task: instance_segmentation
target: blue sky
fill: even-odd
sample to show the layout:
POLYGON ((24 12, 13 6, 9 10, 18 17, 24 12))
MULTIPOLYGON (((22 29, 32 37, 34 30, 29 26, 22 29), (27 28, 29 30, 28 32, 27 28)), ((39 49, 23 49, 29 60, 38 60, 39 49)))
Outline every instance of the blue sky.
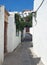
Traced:
POLYGON ((34 0, 0 0, 0 5, 4 5, 8 11, 22 11, 27 9, 32 10, 33 8, 33 4, 34 0))

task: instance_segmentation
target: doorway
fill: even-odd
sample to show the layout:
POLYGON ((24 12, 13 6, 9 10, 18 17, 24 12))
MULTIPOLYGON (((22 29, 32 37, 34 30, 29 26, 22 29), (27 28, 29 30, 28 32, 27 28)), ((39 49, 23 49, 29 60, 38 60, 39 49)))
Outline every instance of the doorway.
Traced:
POLYGON ((30 32, 29 27, 26 27, 26 32, 30 32))
POLYGON ((6 22, 4 22, 4 53, 7 53, 7 27, 8 23, 6 22))

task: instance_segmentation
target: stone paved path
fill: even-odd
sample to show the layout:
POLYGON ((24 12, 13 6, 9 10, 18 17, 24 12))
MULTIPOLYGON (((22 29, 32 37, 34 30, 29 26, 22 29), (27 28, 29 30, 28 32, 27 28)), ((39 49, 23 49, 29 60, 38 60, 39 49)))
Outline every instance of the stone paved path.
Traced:
POLYGON ((32 52, 31 42, 23 42, 15 51, 6 55, 4 61, 3 65, 43 65, 43 63, 42 63, 40 58, 36 57, 34 57, 34 54, 32 52))

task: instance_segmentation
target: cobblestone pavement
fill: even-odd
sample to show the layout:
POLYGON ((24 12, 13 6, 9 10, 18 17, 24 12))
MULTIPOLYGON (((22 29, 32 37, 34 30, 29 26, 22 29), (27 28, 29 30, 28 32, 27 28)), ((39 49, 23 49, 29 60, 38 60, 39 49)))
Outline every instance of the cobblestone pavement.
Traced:
POLYGON ((24 43, 20 44, 19 48, 18 46, 16 50, 11 53, 7 54, 5 57, 3 65, 43 65, 43 62, 42 64, 41 59, 36 56, 35 58, 33 52, 32 54, 33 50, 32 52, 31 42, 22 42, 24 43))

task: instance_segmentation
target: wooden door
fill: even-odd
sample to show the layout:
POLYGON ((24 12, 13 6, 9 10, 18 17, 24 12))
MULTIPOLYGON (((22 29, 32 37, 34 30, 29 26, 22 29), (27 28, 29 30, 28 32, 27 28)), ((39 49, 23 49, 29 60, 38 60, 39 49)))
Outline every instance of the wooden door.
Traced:
POLYGON ((7 22, 4 22, 4 53, 8 52, 7 51, 7 22))
POLYGON ((29 28, 27 26, 26 28, 26 32, 29 32, 29 28))

